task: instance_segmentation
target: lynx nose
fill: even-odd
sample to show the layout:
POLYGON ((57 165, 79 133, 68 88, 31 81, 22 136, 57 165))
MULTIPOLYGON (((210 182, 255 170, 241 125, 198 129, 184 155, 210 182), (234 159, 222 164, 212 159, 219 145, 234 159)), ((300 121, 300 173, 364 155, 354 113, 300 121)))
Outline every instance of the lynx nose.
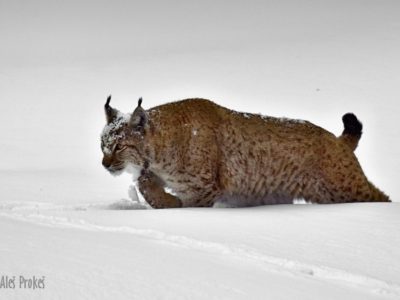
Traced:
POLYGON ((107 156, 104 156, 102 162, 103 166, 107 169, 111 166, 112 162, 112 161, 111 157, 107 156))

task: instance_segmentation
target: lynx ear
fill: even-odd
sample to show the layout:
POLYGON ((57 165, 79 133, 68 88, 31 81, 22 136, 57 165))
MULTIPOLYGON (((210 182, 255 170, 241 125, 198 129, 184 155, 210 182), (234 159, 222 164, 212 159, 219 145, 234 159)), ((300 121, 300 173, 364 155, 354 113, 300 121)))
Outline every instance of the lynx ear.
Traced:
POLYGON ((111 95, 109 95, 107 99, 106 103, 104 107, 106 116, 107 124, 111 123, 116 117, 118 114, 118 110, 115 109, 110 106, 109 104, 111 100, 111 95))
POLYGON ((148 124, 148 120, 149 120, 148 116, 146 112, 141 106, 142 102, 142 98, 139 98, 138 103, 138 105, 132 114, 130 120, 129 124, 134 130, 143 131, 144 129, 148 124))

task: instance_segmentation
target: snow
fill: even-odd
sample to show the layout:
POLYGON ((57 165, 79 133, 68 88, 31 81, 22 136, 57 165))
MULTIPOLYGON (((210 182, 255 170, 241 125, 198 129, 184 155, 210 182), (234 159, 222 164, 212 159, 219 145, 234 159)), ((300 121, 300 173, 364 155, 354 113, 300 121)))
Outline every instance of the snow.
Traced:
POLYGON ((103 147, 103 151, 107 154, 111 154, 113 150, 113 146, 115 145, 115 141, 120 138, 121 138, 125 137, 121 134, 117 134, 120 129, 127 124, 128 124, 130 118, 130 114, 123 114, 120 112, 118 112, 115 119, 111 122, 110 123, 105 125, 101 134, 101 139, 103 147))
MULTIPOLYGON (((1 98, 0 121, 2 129, 0 147, 0 278, 16 276, 16 289, 0 288, 0 299, 341 299, 400 299, 400 187, 398 180, 400 146, 398 116, 400 49, 398 13, 400 5, 399 1, 310 1, 306 3, 290 0, 270 2, 254 1, 247 3, 215 1, 151 2, 103 2, 95 5, 86 1, 67 1, 61 6, 49 0, 30 2, 9 1, 0 8, 0 80, 1 98), (139 172, 130 165, 131 173, 113 177, 101 166, 100 133, 105 124, 104 104, 109 93, 113 94, 112 106, 129 114, 105 129, 106 144, 137 106, 137 97, 143 96, 143 107, 148 108, 175 100, 194 97, 208 98, 235 111, 242 111, 250 118, 257 116, 272 122, 311 122, 338 135, 344 130, 341 118, 344 113, 354 112, 363 123, 365 129, 356 153, 368 178, 391 197, 394 203, 362 203, 331 205, 275 205, 246 208, 224 208, 224 202, 213 208, 152 210, 137 193, 131 176, 139 172), (45 278, 45 288, 35 290, 19 288, 19 276, 45 278)), ((191 128, 194 138, 201 133, 199 128, 191 128)))
POLYGON ((38 202, 32 207, 22 204, 1 210, 0 227, 4 244, 2 251, 2 272, 11 275, 23 274, 46 277, 46 289, 41 291, 33 290, 1 290, 6 297, 14 295, 32 298, 66 298, 70 295, 78 294, 83 298, 105 299, 110 297, 147 299, 162 298, 172 299, 189 297, 195 299, 214 298, 237 299, 262 297, 308 299, 336 299, 340 296, 346 299, 396 299, 400 296, 399 265, 400 257, 398 249, 400 244, 398 215, 400 211, 399 204, 353 204, 324 206, 308 205, 288 205, 241 209, 114 210, 110 207, 78 206, 53 206, 38 202))
POLYGON ((106 299, 110 298, 163 299, 189 298, 194 299, 234 299, 270 297, 274 299, 338 299, 398 299, 400 295, 400 236, 400 203, 362 203, 331 205, 276 205, 248 208, 202 208, 155 210, 142 203, 131 184, 128 189, 129 199, 112 200, 106 185, 98 185, 95 191, 91 190, 92 179, 83 173, 67 173, 46 171, 22 172, 1 172, 0 180, 9 187, 9 195, 19 195, 18 200, 7 196, 0 201, 0 232, 2 239, 0 260, 3 274, 10 276, 45 276, 45 289, 0 289, 3 297, 21 299, 69 299, 73 294, 85 298, 106 299), (77 190, 65 188, 61 193, 62 182, 81 183, 77 190), (31 184, 21 185, 20 180, 31 184))
POLYGON ((246 119, 250 119, 254 117, 260 118, 266 122, 281 123, 290 126, 294 124, 305 124, 308 122, 300 119, 296 119, 284 117, 278 117, 280 118, 264 115, 260 113, 256 114, 245 113, 243 112, 231 111, 231 113, 235 115, 239 115, 244 118, 246 119))

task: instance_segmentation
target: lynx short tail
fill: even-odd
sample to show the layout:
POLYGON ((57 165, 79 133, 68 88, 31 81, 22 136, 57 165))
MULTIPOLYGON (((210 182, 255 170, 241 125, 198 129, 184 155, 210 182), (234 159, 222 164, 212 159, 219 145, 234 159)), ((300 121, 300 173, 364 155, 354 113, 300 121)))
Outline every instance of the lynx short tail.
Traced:
POLYGON ((357 147, 362 134, 362 128, 363 128, 362 124, 353 113, 345 113, 347 114, 343 115, 342 119, 344 126, 344 130, 342 134, 339 138, 346 144, 354 151, 357 147))

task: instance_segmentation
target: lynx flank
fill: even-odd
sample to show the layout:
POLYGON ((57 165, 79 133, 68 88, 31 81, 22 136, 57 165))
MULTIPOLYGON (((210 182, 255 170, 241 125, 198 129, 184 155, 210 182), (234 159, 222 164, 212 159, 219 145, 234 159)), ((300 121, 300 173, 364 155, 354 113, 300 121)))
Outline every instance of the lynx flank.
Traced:
POLYGON ((218 202, 231 206, 249 206, 278 203, 291 203, 296 198, 303 198, 307 201, 315 203, 334 203, 371 201, 390 202, 389 198, 370 183, 364 174, 354 153, 362 133, 362 125, 353 114, 343 115, 344 131, 338 138, 331 133, 309 122, 289 119, 282 119, 233 111, 204 99, 189 99, 163 105, 146 110, 141 107, 142 98, 132 114, 125 115, 110 106, 111 95, 105 105, 107 123, 101 137, 104 167, 111 173, 115 175, 131 167, 139 168, 141 172, 138 182, 139 189, 148 203, 155 208, 166 208, 196 206, 211 206, 218 202))

